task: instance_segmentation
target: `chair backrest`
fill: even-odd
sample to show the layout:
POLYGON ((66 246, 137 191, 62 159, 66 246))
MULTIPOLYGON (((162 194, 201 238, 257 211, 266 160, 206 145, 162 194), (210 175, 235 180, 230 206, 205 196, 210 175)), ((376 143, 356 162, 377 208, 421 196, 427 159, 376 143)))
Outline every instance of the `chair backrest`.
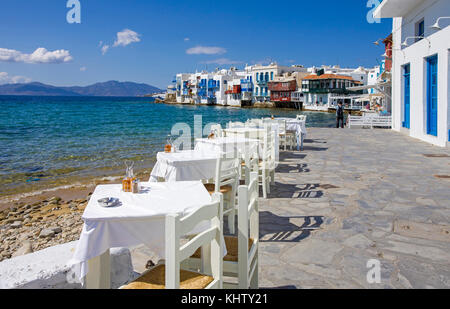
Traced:
POLYGON ((259 170, 259 158, 258 149, 254 149, 252 150, 249 148, 247 152, 242 155, 242 159, 245 164, 243 167, 243 173, 242 173, 240 178, 245 180, 245 185, 249 185, 250 181, 250 176, 251 172, 258 172, 259 170))
POLYGON ((286 133, 286 120, 277 120, 277 121, 279 125, 279 131, 280 135, 282 132, 282 134, 286 133))
POLYGON ((225 153, 220 156, 217 160, 216 168, 215 181, 215 191, 216 193, 220 192, 220 187, 227 185, 231 185, 235 188, 239 180, 239 173, 240 157, 239 159, 240 154, 230 153, 225 153))
POLYGON ((265 128, 267 129, 267 133, 264 138, 263 146, 263 150, 260 158, 262 161, 262 168, 269 169, 271 169, 270 170, 275 168, 275 132, 271 130, 269 129, 271 128, 265 128))
POLYGON ((222 126, 220 124, 216 124, 211 126, 211 132, 215 134, 216 137, 223 137, 223 133, 222 126))
POLYGON ((258 272, 258 265, 257 261, 258 257, 259 237, 259 210, 258 203, 259 191, 258 172, 252 172, 250 178, 250 183, 245 186, 240 186, 238 190, 238 262, 239 274, 245 274, 243 278, 239 277, 239 289, 248 289, 250 282, 250 278, 253 278, 254 272, 258 272), (252 239, 252 245, 249 251, 249 240, 252 239))
POLYGON ((223 195, 219 193, 215 193, 212 197, 213 202, 203 206, 186 216, 182 217, 176 214, 166 216, 165 239, 166 243, 165 254, 166 252, 165 273, 166 289, 180 289, 180 276, 181 262, 191 257, 198 248, 204 247, 210 249, 206 254, 205 260, 214 280, 208 287, 222 288, 223 276, 223 241, 222 243, 223 227, 222 219, 223 213, 223 195), (180 245, 180 239, 184 236, 190 233, 193 229, 204 221, 210 221, 210 227, 197 235, 184 245, 180 245))

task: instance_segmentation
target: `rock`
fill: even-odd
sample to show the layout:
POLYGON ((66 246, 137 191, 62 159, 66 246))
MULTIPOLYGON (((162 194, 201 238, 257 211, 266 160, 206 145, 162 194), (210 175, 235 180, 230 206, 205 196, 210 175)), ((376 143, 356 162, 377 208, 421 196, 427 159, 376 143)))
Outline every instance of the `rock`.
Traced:
POLYGON ((33 251, 32 247, 32 243, 29 241, 24 241, 22 245, 12 256, 13 257, 21 256, 32 253, 33 251))
POLYGON ((47 204, 52 205, 58 205, 61 201, 62 199, 59 197, 54 197, 50 199, 47 204))
POLYGON ((22 227, 22 222, 20 221, 14 221, 16 222, 12 223, 10 227, 14 229, 16 229, 22 227))
POLYGON ((50 227, 49 230, 51 230, 57 234, 62 233, 62 228, 58 227, 50 227))
POLYGON ((55 235, 55 231, 54 231, 50 229, 44 229, 40 232, 39 237, 42 238, 53 238, 55 235))

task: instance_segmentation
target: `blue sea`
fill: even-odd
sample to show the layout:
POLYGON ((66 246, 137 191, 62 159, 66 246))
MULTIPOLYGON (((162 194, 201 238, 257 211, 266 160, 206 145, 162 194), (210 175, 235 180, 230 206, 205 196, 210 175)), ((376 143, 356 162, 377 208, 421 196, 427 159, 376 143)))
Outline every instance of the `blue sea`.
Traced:
MULTIPOLYGON (((295 117, 300 111, 273 109, 233 108, 210 106, 186 106, 157 104, 150 98, 46 97, 0 96, 0 196, 22 193, 45 188, 71 184, 76 181, 85 181, 90 179, 120 175, 125 173, 124 160, 132 160, 136 162, 136 170, 148 176, 155 161, 157 152, 161 151, 174 124, 181 122, 188 123, 193 130, 194 115, 202 115, 203 125, 212 122, 220 123, 225 126, 228 121, 244 121, 248 119, 274 116, 295 117)), ((308 116, 307 127, 333 127, 335 121, 333 114, 305 112, 308 116)))

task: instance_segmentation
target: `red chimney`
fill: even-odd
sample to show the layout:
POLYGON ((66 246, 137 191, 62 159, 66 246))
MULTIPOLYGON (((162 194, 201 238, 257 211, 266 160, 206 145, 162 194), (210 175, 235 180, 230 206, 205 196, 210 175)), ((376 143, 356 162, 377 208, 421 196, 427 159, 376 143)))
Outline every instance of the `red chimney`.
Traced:
POLYGON ((392 56, 393 52, 392 51, 393 45, 392 34, 390 34, 383 42, 385 45, 385 51, 387 56, 385 60, 385 70, 386 72, 390 72, 392 68, 392 56))

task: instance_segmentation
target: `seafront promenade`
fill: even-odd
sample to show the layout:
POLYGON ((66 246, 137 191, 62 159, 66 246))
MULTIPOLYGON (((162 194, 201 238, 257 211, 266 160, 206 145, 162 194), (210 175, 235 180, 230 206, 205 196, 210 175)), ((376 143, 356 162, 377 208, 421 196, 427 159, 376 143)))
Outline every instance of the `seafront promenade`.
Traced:
POLYGON ((276 183, 268 200, 261 200, 260 231, 263 242, 260 247, 261 287, 337 288, 450 288, 450 179, 445 179, 450 173, 450 150, 429 145, 389 130, 354 130, 310 129, 304 152, 283 153, 282 162, 277 170, 276 183), (366 277, 368 272, 367 263, 370 259, 378 259, 381 263, 381 284, 368 284, 366 277))
MULTIPOLYGON (((448 149, 438 148, 389 130, 344 130, 309 128, 304 152, 281 152, 280 164, 276 174, 276 182, 267 200, 260 199, 260 287, 266 288, 450 288, 450 179, 450 153, 448 149), (375 258, 381 262, 381 284, 369 284, 366 279, 368 271, 367 262, 375 258)), ((136 270, 142 271, 148 258, 157 259, 147 248, 139 247, 132 251, 136 270)))

